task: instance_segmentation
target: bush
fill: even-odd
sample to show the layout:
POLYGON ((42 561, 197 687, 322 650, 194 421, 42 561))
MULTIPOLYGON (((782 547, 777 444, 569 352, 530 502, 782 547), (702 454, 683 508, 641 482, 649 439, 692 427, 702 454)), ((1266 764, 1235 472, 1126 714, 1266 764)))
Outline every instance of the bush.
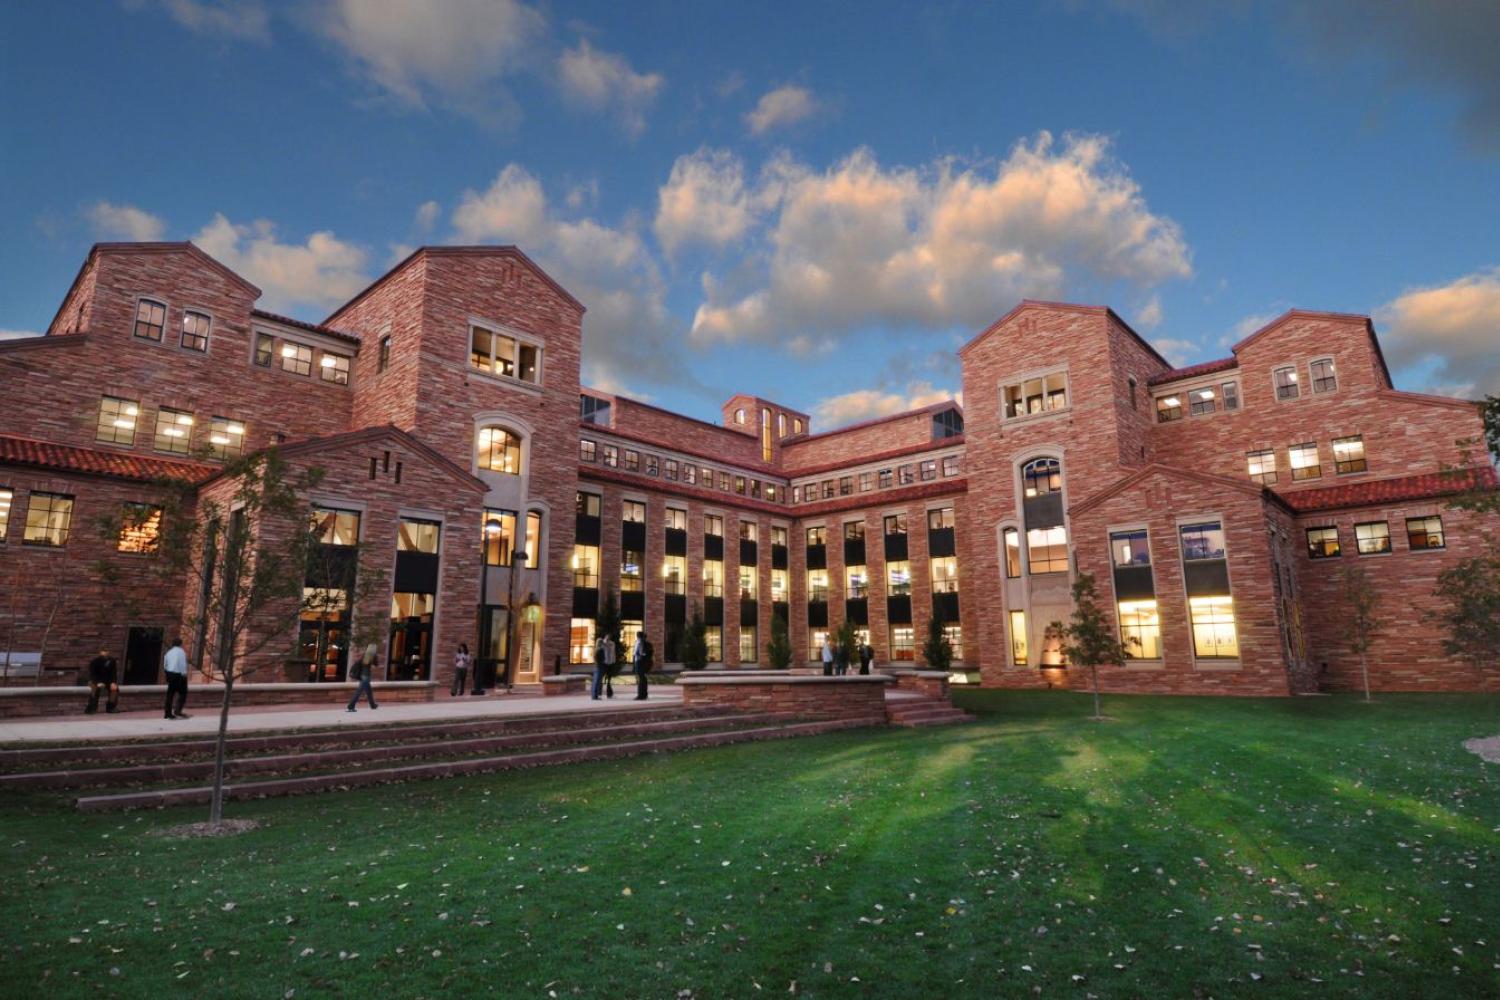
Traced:
POLYGON ((767 659, 772 669, 783 670, 788 669, 792 660, 793 653, 789 637, 787 623, 782 615, 773 615, 770 640, 766 648, 767 659))

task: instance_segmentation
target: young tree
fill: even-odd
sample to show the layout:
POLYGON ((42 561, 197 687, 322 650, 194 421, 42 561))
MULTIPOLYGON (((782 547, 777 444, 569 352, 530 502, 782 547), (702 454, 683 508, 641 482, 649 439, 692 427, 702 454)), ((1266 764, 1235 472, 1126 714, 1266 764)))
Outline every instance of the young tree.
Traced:
POLYGON ((772 618, 770 639, 766 649, 767 659, 773 669, 784 670, 789 667, 793 656, 786 619, 782 615, 774 614, 772 618))
POLYGON ((685 670, 702 670, 707 666, 709 653, 707 641, 706 626, 700 606, 695 604, 682 640, 681 658, 685 670))
POLYGON ((1500 547, 1492 543, 1486 552, 1462 560, 1439 575, 1434 593, 1445 603, 1434 616, 1446 633, 1442 641, 1445 652, 1465 659, 1481 670, 1494 668, 1500 664, 1500 547))
POLYGON ((1102 721, 1097 667, 1104 664, 1122 664, 1130 655, 1098 602, 1093 574, 1079 572, 1072 586, 1073 610, 1068 623, 1053 622, 1048 630, 1060 639, 1061 651, 1071 665, 1089 667, 1091 674, 1094 704, 1094 721, 1102 721))
POLYGON ((1500 490, 1487 488, 1476 473, 1486 459, 1492 464, 1500 464, 1500 396, 1488 395, 1480 405, 1483 430, 1481 438, 1458 441, 1461 451, 1459 466, 1445 466, 1444 471, 1462 491, 1448 502, 1451 508, 1486 514, 1500 513, 1500 490), (1479 455, 1473 453, 1477 447, 1479 455))
POLYGON ((858 641, 853 623, 846 618, 835 632, 833 637, 836 657, 836 661, 841 660, 847 667, 858 663, 858 641))
POLYGON ((944 631, 944 623, 940 617, 935 614, 929 618, 928 633, 923 648, 923 657, 929 669, 947 672, 951 667, 953 656, 953 648, 944 631))
POLYGON ((1362 566, 1351 564, 1343 568, 1340 580, 1340 592, 1342 607, 1342 629, 1346 644, 1351 652, 1359 658, 1361 668, 1365 702, 1371 701, 1367 657, 1379 626, 1378 612, 1381 596, 1362 566))
POLYGON ((624 655, 620 652, 623 624, 618 608, 616 593, 610 588, 606 593, 602 608, 595 620, 595 632, 596 640, 609 636, 617 648, 617 663, 624 655))

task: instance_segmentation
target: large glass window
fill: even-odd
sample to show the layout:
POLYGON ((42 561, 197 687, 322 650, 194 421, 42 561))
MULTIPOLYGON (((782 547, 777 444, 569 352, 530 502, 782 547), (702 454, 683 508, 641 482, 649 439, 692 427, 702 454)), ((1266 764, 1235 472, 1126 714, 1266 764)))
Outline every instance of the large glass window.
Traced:
POLYGON ((1037 575, 1067 571, 1069 567, 1066 529, 1062 526, 1055 526, 1050 528, 1028 529, 1027 534, 1028 559, 1031 575, 1037 575))
POLYGON ((955 528, 954 508, 948 507, 929 510, 927 515, 928 521, 928 530, 933 531, 955 528))
POLYGON ((1298 376, 1294 366, 1286 366, 1274 370, 1273 377, 1277 400, 1288 400, 1298 398, 1299 394, 1298 376))
POLYGON ((674 530, 685 531, 687 526, 687 514, 686 510, 668 507, 665 512, 665 527, 669 530, 674 530))
POLYGON ((158 342, 162 341, 166 315, 166 306, 162 303, 147 299, 141 299, 138 303, 134 327, 134 336, 158 342))
POLYGON ((505 333, 495 332, 476 326, 471 331, 470 367, 485 373, 534 384, 538 383, 541 350, 539 346, 505 333))
POLYGON ((915 632, 912 625, 892 625, 889 630, 891 659, 895 661, 915 661, 915 632))
MULTIPOLYGON (((438 522, 406 518, 402 518, 399 523, 397 545, 397 552, 413 552, 427 554, 437 554, 439 550, 440 524, 438 522)), ((512 531, 514 522, 514 515, 512 515, 512 531)))
POLYGON ((202 313, 189 310, 183 312, 183 322, 180 338, 180 347, 200 352, 206 352, 211 323, 210 317, 202 313))
POLYGON ((478 465, 481 470, 513 475, 521 475, 521 440, 519 436, 505 428, 497 426, 484 426, 478 431, 478 465))
POLYGON ((1064 409, 1068 406, 1067 394, 1066 373, 1058 372, 1046 376, 1004 386, 1002 391, 1006 419, 1064 409))
POLYGON ((741 663, 757 663, 758 657, 757 630, 755 626, 741 626, 739 634, 739 659, 741 663))
POLYGON ((806 528, 806 546, 811 547, 822 546, 826 545, 826 527, 821 526, 806 528))
POLYGON ((887 594, 891 596, 898 596, 911 595, 911 580, 910 565, 908 560, 897 560, 886 563, 888 581, 887 594))
POLYGON ((722 625, 710 625, 705 627, 705 637, 707 648, 707 658, 709 662, 718 663, 723 662, 722 639, 722 625))
POLYGON ((159 451, 184 455, 189 452, 191 444, 191 435, 194 418, 190 412, 160 406, 157 415, 154 438, 154 448, 159 451))
POLYGON ((620 587, 620 592, 639 592, 643 591, 644 566, 645 558, 644 553, 638 551, 622 550, 621 562, 620 587))
POLYGON ((572 618, 570 626, 570 664, 592 664, 594 656, 594 636, 595 620, 590 618, 572 618))
POLYGON ((0 544, 5 544, 7 540, 9 519, 14 496, 13 490, 6 488, 0 488, 0 544))
POLYGON ((597 494, 580 491, 575 494, 576 514, 580 516, 598 518, 601 510, 601 497, 597 494))
POLYGON ((704 559, 703 564, 703 592, 705 597, 723 597, 724 575, 724 565, 723 561, 704 559))
POLYGON ((611 405, 610 401, 584 394, 580 398, 580 418, 582 422, 602 426, 609 426, 611 405))
POLYGON ((821 659, 821 651, 825 641, 829 635, 828 630, 818 629, 809 629, 809 654, 808 659, 818 663, 821 659))
POLYGON ((1405 519, 1409 548, 1413 550, 1432 550, 1445 548, 1444 530, 1440 516, 1413 517, 1405 519))
POLYGON ((74 500, 73 496, 47 492, 31 492, 22 544, 55 547, 65 546, 69 537, 74 500))
POLYGON ((1056 459, 1044 458, 1028 462, 1023 468, 1022 474, 1024 495, 1029 498, 1061 490, 1060 464, 1056 459))
POLYGON ((600 551, 598 546, 593 545, 575 544, 571 564, 574 587, 597 589, 599 585, 599 573, 600 551))
POLYGON ((1220 523, 1215 521, 1181 525, 1180 531, 1182 550, 1182 556, 1185 561, 1224 559, 1226 552, 1224 532, 1220 523))
POLYGON ((1184 414, 1181 396, 1176 393, 1156 398, 1156 410, 1158 422, 1170 422, 1182 419, 1184 414))
POLYGON ((516 542, 517 520, 516 512, 502 509, 486 508, 483 515, 482 540, 485 566, 510 566, 516 542))
POLYGON ((525 550, 527 555, 526 566, 533 569, 539 567, 541 540, 542 514, 538 511, 529 511, 526 520, 525 550))
POLYGON ((845 567, 846 583, 846 598, 851 599, 863 599, 867 597, 868 589, 868 575, 866 565, 853 565, 845 567))
POLYGON ((904 513, 886 515, 883 520, 884 528, 884 534, 888 536, 907 534, 907 521, 904 513))
POLYGON ((647 517, 647 511, 645 502, 626 500, 622 502, 622 521, 633 523, 646 523, 647 517))
POLYGON ((750 541, 757 541, 758 535, 758 526, 756 522, 752 521, 741 520, 738 522, 739 530, 739 536, 741 540, 750 541))
POLYGON ((1136 529, 1111 533, 1110 538, 1113 562, 1116 567, 1146 566, 1151 564, 1148 540, 1148 533, 1146 529, 1136 529))
POLYGON ((1215 388, 1206 387, 1192 390, 1188 394, 1190 415, 1197 416, 1211 414, 1217 409, 1215 388))
POLYGON ((1201 659, 1234 659, 1239 657, 1233 601, 1231 596, 1199 596, 1189 598, 1190 620, 1193 632, 1195 656, 1201 659))
POLYGON ((322 356, 320 362, 320 377, 323 381, 341 385, 348 385, 350 370, 350 357, 342 355, 326 352, 322 356))
POLYGON ((1308 442, 1290 446, 1288 450, 1293 482, 1321 478, 1321 468, 1317 442, 1308 442))
POLYGON ((1308 528, 1306 532, 1308 552, 1310 558, 1315 559, 1340 557, 1341 553, 1341 548, 1338 530, 1336 526, 1308 528))
POLYGON ((1005 574, 1007 578, 1012 579, 1020 578, 1022 571, 1022 566, 1019 533, 1016 528, 1004 528, 1003 535, 1005 554, 1005 574))
POLYGON ((723 520, 721 516, 710 514, 704 514, 704 536, 722 537, 723 533, 723 520))
POLYGON ((309 529, 315 541, 325 545, 344 546, 354 546, 359 543, 360 513, 353 511, 315 507, 310 516, 309 529))
POLYGON ((739 595, 741 600, 748 601, 754 601, 758 599, 758 575, 755 566, 741 564, 738 569, 739 577, 739 595))
POLYGON ((933 593, 957 593, 959 588, 959 582, 956 556, 934 557, 930 561, 933 593))
POLYGON ((1274 450, 1267 449, 1247 453, 1247 463, 1249 475, 1252 480, 1263 485, 1274 485, 1278 479, 1276 463, 1276 456, 1274 450))
POLYGON ((1391 551, 1388 522, 1383 521, 1358 524, 1354 525, 1358 554, 1365 555, 1387 553, 1391 551))
POLYGON ((828 601, 829 583, 829 575, 826 569, 807 570, 808 588, 808 601, 813 602, 824 602, 828 601))
POLYGON ((1162 655, 1160 641, 1160 627, 1157 604, 1154 599, 1119 601, 1118 609, 1121 640, 1127 653, 1132 657, 1143 659, 1160 659, 1162 655))
POLYGON ((771 598, 773 602, 787 602, 789 598, 789 574, 787 569, 773 569, 771 573, 771 598))
POLYGON ((1358 435, 1334 439, 1332 445, 1336 466, 1337 474, 1347 474, 1367 471, 1367 466, 1362 436, 1358 435))
POLYGON ((1025 666, 1028 662, 1028 646, 1025 611, 1012 609, 1009 613, 1011 648, 1011 656, 1013 664, 1017 666, 1025 666))
POLYGON ((1333 358, 1323 358, 1311 361, 1310 370, 1313 393, 1320 393, 1332 391, 1337 388, 1337 381, 1334 362, 1333 358))
POLYGON ((133 445, 139 408, 136 401, 110 396, 102 396, 96 429, 96 441, 127 446, 133 445))
POLYGON ((157 550, 163 508, 141 503, 125 503, 123 511, 120 531, 117 542, 117 551, 135 553, 151 553, 157 550))
POLYGON ((283 370, 298 375, 307 376, 311 374, 313 352, 311 348, 304 345, 288 342, 283 342, 281 349, 281 366, 283 370))
POLYGON ((681 555, 665 555, 663 563, 664 593, 671 595, 681 595, 686 593, 685 583, 687 572, 686 557, 681 555))
POLYGON ((238 458, 243 454, 245 427, 242 422, 219 416, 214 416, 211 421, 209 439, 210 449, 214 458, 226 461, 238 458))

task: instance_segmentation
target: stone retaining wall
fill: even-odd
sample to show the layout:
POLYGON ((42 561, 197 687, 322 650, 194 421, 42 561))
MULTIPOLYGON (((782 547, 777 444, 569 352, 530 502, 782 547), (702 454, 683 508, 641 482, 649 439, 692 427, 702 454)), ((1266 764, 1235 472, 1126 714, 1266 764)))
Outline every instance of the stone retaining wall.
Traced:
MULTIPOLYGON (((0 688, 0 719, 82 714, 88 699, 88 687, 0 688)), ((233 706, 296 704, 319 702, 335 705, 346 703, 356 688, 355 682, 321 684, 300 683, 236 684, 232 699, 233 706)), ((392 702, 428 702, 434 700, 437 685, 429 682, 375 682, 373 686, 377 703, 392 702)), ((166 689, 164 685, 121 686, 118 710, 123 712, 144 711, 163 712, 166 689)), ((186 711, 193 713, 217 712, 222 702, 223 685, 190 682, 186 711)), ((99 713, 103 716, 105 699, 102 695, 99 713)))
POLYGON ((733 674, 691 675, 680 677, 677 683, 683 690, 683 704, 688 707, 774 713, 809 719, 885 718, 885 687, 892 679, 885 675, 831 677, 788 674, 784 672, 740 671, 733 674))

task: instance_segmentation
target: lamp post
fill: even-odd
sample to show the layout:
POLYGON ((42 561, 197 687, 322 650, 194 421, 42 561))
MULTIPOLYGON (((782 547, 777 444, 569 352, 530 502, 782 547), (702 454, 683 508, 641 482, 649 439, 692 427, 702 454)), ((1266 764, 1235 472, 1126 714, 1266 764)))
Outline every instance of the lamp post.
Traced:
POLYGON ((516 639, 518 635, 518 625, 515 604, 516 579, 520 569, 527 561, 527 552, 523 549, 517 548, 512 554, 509 578, 509 588, 507 607, 507 639, 505 685, 507 695, 512 689, 516 639))

